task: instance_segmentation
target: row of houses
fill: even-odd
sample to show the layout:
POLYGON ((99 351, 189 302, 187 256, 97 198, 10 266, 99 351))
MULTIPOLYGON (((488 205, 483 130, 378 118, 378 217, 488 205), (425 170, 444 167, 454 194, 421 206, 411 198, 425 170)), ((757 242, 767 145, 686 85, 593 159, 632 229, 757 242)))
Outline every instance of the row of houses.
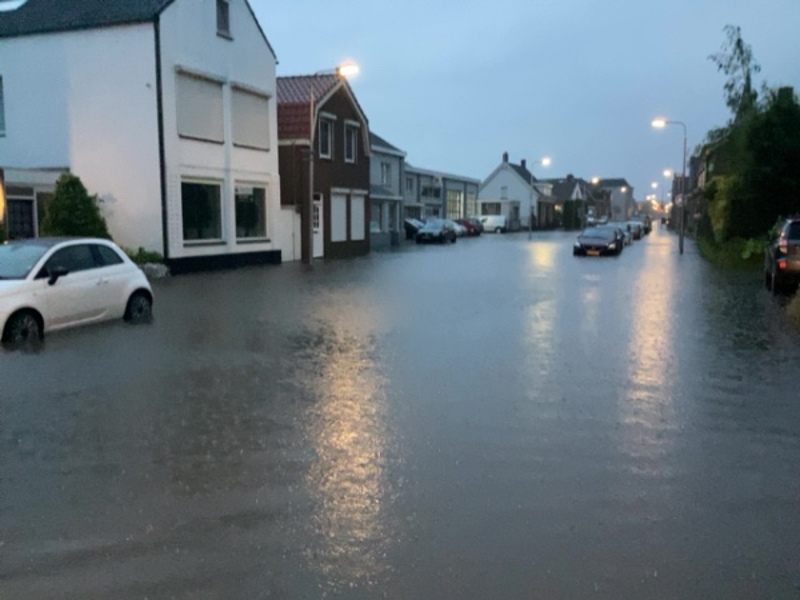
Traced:
MULTIPOLYGON (((35 237, 58 177, 67 170, 79 176, 90 191, 96 194, 113 238, 123 246, 160 251, 175 272, 205 268, 360 255, 380 247, 399 243, 404 218, 459 217, 480 214, 507 214, 513 224, 543 226, 556 221, 561 186, 557 181, 537 181, 522 162, 512 166, 506 154, 498 168, 483 181, 413 166, 406 162, 406 153, 371 131, 367 116, 346 79, 337 71, 297 77, 276 77, 277 56, 247 0, 74 0, 57 4, 49 0, 0 0, 0 214, 9 237, 35 237)), ((572 192, 585 199, 590 189, 579 179, 572 192)))

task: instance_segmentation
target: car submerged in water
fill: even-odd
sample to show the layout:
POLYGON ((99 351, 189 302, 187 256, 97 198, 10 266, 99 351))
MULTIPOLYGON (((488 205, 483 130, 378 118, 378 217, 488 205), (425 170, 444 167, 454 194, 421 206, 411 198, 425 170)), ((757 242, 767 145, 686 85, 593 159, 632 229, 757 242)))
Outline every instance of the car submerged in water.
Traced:
POLYGON ((573 256, 615 256, 620 254, 625 246, 624 234, 619 228, 612 226, 606 225, 604 226, 596 226, 587 228, 579 234, 573 246, 573 256))
POLYGON ((148 321, 151 316, 153 297, 152 289, 144 273, 118 246, 109 240, 96 238, 36 238, 0 244, 0 331, 3 343, 14 345, 41 341, 45 333, 71 327, 120 318, 134 322, 148 321))
POLYGON ((427 221, 416 233, 415 240, 417 244, 433 242, 438 242, 443 243, 448 242, 455 243, 457 239, 457 235, 455 223, 447 219, 435 218, 427 221))

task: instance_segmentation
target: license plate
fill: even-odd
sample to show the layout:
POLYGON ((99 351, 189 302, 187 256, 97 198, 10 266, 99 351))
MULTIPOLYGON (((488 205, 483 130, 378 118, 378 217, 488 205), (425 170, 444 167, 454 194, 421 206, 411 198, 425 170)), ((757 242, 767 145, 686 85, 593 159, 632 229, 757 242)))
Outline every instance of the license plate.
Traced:
POLYGON ((600 251, 598 250, 587 250, 587 255, 592 256, 598 256, 600 255, 600 251))

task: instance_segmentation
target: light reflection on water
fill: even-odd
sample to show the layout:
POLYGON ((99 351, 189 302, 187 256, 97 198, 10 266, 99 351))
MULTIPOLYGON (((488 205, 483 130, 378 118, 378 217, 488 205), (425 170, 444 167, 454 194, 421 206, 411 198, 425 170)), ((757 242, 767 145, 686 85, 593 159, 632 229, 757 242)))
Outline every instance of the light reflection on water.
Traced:
POLYGON ((328 586, 339 589, 373 584, 387 568, 386 553, 393 534, 385 514, 391 491, 386 470, 388 429, 384 377, 376 364, 374 342, 369 336, 353 335, 336 331, 331 326, 321 326, 313 335, 315 341, 308 354, 311 393, 316 399, 307 416, 304 436, 313 449, 313 459, 304 479, 315 507, 307 525, 312 542, 305 553, 311 567, 321 573, 328 586))
POLYGON ((622 451, 632 458, 631 470, 639 475, 654 476, 666 476, 667 462, 661 459, 670 451, 674 437, 668 433, 676 429, 674 399, 669 380, 670 373, 674 373, 672 356, 676 345, 672 315, 677 301, 675 284, 676 272, 665 255, 674 251, 667 245, 641 244, 647 253, 644 266, 632 282, 632 313, 630 318, 629 343, 626 353, 628 357, 628 385, 624 386, 619 402, 621 420, 625 427, 621 433, 622 451))

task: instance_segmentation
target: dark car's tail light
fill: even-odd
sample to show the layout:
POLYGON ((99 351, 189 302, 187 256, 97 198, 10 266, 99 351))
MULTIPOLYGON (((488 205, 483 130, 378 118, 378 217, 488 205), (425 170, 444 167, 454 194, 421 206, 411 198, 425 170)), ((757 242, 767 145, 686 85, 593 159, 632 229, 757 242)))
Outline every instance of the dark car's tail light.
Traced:
POLYGON ((787 267, 787 261, 785 260, 781 260, 777 262, 779 270, 780 269, 786 269, 787 267))

